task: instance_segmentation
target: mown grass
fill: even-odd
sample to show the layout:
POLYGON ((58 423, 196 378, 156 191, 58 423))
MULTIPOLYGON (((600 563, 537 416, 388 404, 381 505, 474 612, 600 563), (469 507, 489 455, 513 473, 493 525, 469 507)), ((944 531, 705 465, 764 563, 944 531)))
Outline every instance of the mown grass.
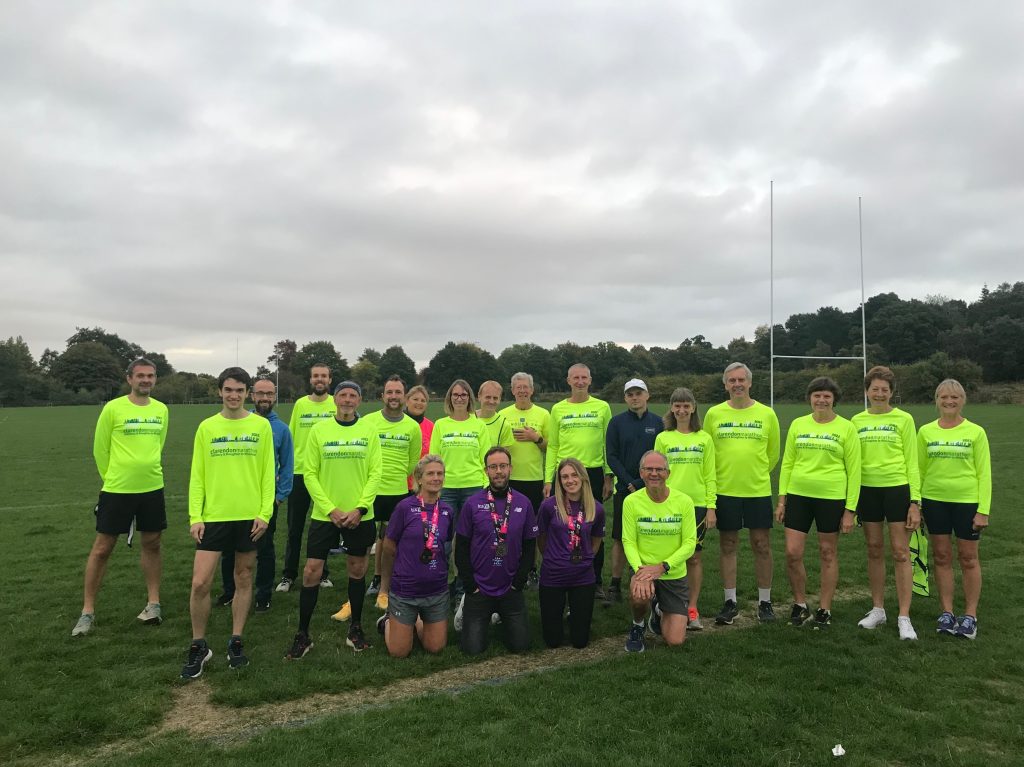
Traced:
MULTIPOLYGON (((224 764, 293 764, 328 756, 347 763, 495 764, 605 764, 624 763, 817 764, 832 761, 830 748, 840 742, 848 750, 843 764, 1019 764, 1024 740, 1018 702, 1024 692, 1024 663, 1021 659, 1019 569, 1024 549, 1015 502, 1022 492, 1020 441, 1024 412, 1009 406, 970 406, 967 415, 989 429, 996 486, 993 525, 981 545, 985 582, 977 642, 942 640, 931 631, 937 600, 916 598, 913 612, 921 641, 900 644, 893 625, 869 634, 854 625, 868 606, 863 539, 858 532, 841 542, 841 578, 833 629, 824 635, 779 625, 706 631, 678 653, 664 649, 547 671, 454 694, 432 694, 391 706, 329 717, 302 727, 273 729, 243 743, 191 739, 187 734, 168 735, 136 752, 102 759, 105 764, 188 764, 213 759, 224 764)), ((89 754, 102 744, 142 736, 167 712, 190 634, 187 603, 192 557, 184 502, 195 424, 216 409, 209 406, 174 406, 165 460, 170 527, 164 538, 163 627, 143 627, 134 620, 145 599, 136 553, 118 548, 99 599, 95 632, 79 641, 68 636, 80 608, 82 567, 93 535, 92 507, 99 487, 90 453, 96 407, 0 410, 0 574, 5 587, 0 622, 0 762, 49 763, 89 754)), ((205 674, 217 704, 237 707, 300 698, 311 691, 363 690, 369 707, 381 685, 468 663, 453 644, 440 656, 391 661, 380 644, 358 657, 344 648, 343 627, 327 619, 345 595, 338 589, 323 592, 314 627, 316 649, 300 664, 281 662, 297 619, 296 595, 276 595, 271 612, 250 618, 246 643, 254 664, 242 674, 229 674, 222 655, 229 628, 227 612, 215 611, 208 634, 217 654, 205 674)), ((702 612, 713 615, 721 600, 715 535, 708 535, 702 612)), ((595 611, 594 636, 620 635, 626 625, 625 607, 595 611)), ((775 534, 775 600, 781 611, 788 605, 780 534, 775 534)), ((740 598, 755 596, 750 556, 745 550, 740 559, 740 598)), ((784 425, 806 408, 782 405, 778 410, 784 425)), ((920 424, 934 416, 931 407, 910 408, 920 424)), ((816 584, 816 564, 808 558, 812 591, 816 584)), ((279 559, 285 533, 278 531, 279 559)), ((533 652, 543 653, 538 635, 533 652)))

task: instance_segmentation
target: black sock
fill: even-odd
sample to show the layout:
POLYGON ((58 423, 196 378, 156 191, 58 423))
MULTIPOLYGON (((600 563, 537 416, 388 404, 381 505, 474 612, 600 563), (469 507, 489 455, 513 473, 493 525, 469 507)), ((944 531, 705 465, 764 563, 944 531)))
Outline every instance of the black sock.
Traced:
POLYGON ((308 635, 310 621, 316 606, 320 588, 318 583, 317 585, 310 587, 303 586, 300 593, 299 602, 300 611, 299 620, 299 631, 308 635))
POLYGON ((621 589, 621 577, 612 577, 610 582, 610 586, 614 589, 621 589))
POLYGON ((348 580, 348 597, 350 602, 352 614, 351 619, 352 624, 361 624, 361 618, 366 588, 365 578, 354 579, 350 577, 348 580))

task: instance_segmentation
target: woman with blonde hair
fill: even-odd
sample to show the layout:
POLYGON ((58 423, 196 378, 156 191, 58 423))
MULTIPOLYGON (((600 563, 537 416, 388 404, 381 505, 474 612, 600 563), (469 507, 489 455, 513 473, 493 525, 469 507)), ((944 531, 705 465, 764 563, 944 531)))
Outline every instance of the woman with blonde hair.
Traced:
POLYGON ((988 526, 992 492, 990 452, 986 431, 963 417, 962 410, 966 402, 965 389, 956 379, 945 379, 936 388, 935 399, 940 418, 921 427, 918 433, 918 459, 921 477, 922 511, 928 532, 942 612, 937 623, 937 632, 973 640, 977 633, 977 611, 982 582, 979 554, 979 540, 982 531, 988 526), (952 537, 957 537, 957 554, 965 600, 964 615, 956 617, 953 610, 954 575, 952 569, 952 537))
POLYGON ((539 531, 538 548, 543 554, 539 580, 539 598, 543 638, 548 647, 559 647, 563 641, 563 615, 568 603, 570 641, 575 648, 584 648, 589 643, 596 579, 593 567, 594 555, 600 548, 605 531, 605 513, 601 504, 594 499, 587 470, 576 458, 565 458, 558 464, 554 494, 542 502, 538 516, 539 531))
POLYGON ((702 583, 702 544, 706 530, 716 527, 717 485, 714 443, 710 435, 702 429, 694 395, 688 388, 680 387, 671 392, 669 411, 663 416, 664 429, 656 438, 654 449, 667 457, 670 473, 666 483, 671 490, 687 494, 694 503, 696 515, 697 541, 695 552, 685 564, 690 592, 686 630, 697 631, 703 628, 698 608, 698 604, 702 583))

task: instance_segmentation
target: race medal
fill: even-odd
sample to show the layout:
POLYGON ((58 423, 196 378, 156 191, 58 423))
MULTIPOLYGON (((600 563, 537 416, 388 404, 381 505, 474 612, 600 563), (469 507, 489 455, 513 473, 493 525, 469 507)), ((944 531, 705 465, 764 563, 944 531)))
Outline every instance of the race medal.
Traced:
POLYGON ((496 555, 500 557, 506 556, 508 549, 506 541, 499 541, 496 546, 496 555))
POLYGON ((425 548, 421 553, 420 560, 423 564, 427 565, 432 561, 433 557, 433 552, 430 548, 425 548))

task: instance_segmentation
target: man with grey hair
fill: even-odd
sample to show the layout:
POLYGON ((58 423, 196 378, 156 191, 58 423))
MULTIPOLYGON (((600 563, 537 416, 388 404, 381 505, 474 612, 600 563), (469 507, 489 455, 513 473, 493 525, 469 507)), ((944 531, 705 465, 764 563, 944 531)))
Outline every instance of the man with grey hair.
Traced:
POLYGON ((758 589, 757 618, 763 622, 776 620, 771 601, 772 568, 773 564, 770 546, 770 532, 772 525, 772 507, 770 473, 778 462, 780 454, 780 432, 778 419, 773 409, 750 398, 752 379, 751 370, 744 363, 734 362, 727 366, 723 375, 723 382, 730 399, 709 409, 705 415, 704 428, 711 436, 715 447, 718 496, 717 523, 720 534, 720 570, 723 582, 724 606, 716 618, 717 625, 731 625, 738 613, 737 590, 737 548, 740 528, 747 528, 755 559, 755 570, 758 589))
MULTIPOLYGON (((534 383, 532 375, 525 372, 517 372, 511 377, 510 388, 515 402, 499 412, 511 427, 513 440, 508 447, 511 454, 512 469, 509 486, 529 499, 535 510, 539 508, 542 501, 545 476, 545 453, 551 415, 547 410, 533 403, 534 383)), ((529 575, 528 586, 537 585, 537 572, 534 568, 529 575)))

